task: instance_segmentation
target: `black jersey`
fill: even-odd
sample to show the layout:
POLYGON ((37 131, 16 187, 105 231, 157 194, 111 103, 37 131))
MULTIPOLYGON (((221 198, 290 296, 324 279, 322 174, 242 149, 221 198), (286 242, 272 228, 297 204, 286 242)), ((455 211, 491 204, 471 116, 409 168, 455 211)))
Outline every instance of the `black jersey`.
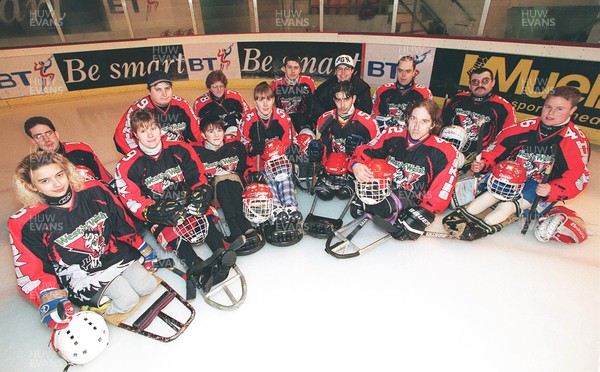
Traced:
POLYGON ((456 94, 451 100, 447 102, 442 111, 443 126, 455 125, 464 127, 470 144, 461 152, 468 153, 476 151, 478 136, 481 131, 484 136, 482 139, 482 148, 485 149, 496 137, 502 129, 514 124, 516 121, 516 116, 514 108, 503 98, 495 94, 491 93, 483 97, 477 97, 469 92, 462 92, 456 94))
POLYGON ((72 163, 74 164, 78 171, 85 174, 89 178, 93 178, 104 182, 108 184, 112 181, 112 176, 101 163, 99 159, 91 147, 85 143, 81 142, 61 142, 57 153, 62 154, 72 163))
POLYGON ((24 208, 15 213, 8 222, 18 286, 21 292, 35 305, 39 307, 39 293, 47 289, 54 288, 63 288, 67 290, 69 299, 79 306, 86 304, 96 306, 106 286, 133 262, 141 257, 137 249, 142 246, 143 240, 137 235, 132 222, 114 196, 106 187, 96 180, 89 180, 84 183, 82 190, 74 192, 73 203, 69 209, 39 204, 30 208, 24 208))
POLYGON ((426 99, 431 99, 433 96, 429 89, 413 81, 411 85, 403 88, 398 82, 382 85, 376 92, 373 107, 373 115, 392 116, 399 120, 406 121, 405 112, 410 104, 426 99))
POLYGON ((276 80, 271 83, 271 89, 274 93, 275 103, 276 107, 280 108, 290 115, 295 114, 310 114, 312 99, 315 89, 315 84, 313 79, 307 76, 301 75, 295 85, 287 85, 285 77, 282 77, 276 80))
POLYGON ((450 143, 435 135, 430 135, 425 139, 416 143, 412 142, 406 128, 400 127, 388 127, 377 140, 359 147, 355 152, 349 163, 349 170, 357 162, 365 164, 372 158, 387 159, 387 162, 396 168, 393 187, 396 192, 402 193, 403 198, 411 201, 414 205, 418 205, 435 214, 442 212, 448 207, 456 183, 457 173, 456 163, 457 151, 450 143))
MULTIPOLYGON (((318 86, 313 96, 313 105, 311 118, 313 122, 317 122, 318 118, 324 113, 336 108, 333 99, 333 92, 335 87, 338 82, 337 77, 334 75, 318 86)), ((357 98, 354 104, 354 107, 368 114, 372 113, 372 102, 371 89, 369 85, 357 75, 353 75, 350 80, 350 81, 353 86, 357 98)))
POLYGON ((223 146, 215 150, 208 149, 204 145, 196 144, 192 144, 192 146, 202 162, 205 168, 205 171, 208 177, 224 175, 234 173, 238 174, 242 178, 243 178, 246 167, 247 152, 244 145, 239 141, 232 141, 234 142, 224 143, 223 146))
POLYGON ((333 152, 342 152, 346 153, 345 142, 348 137, 354 135, 361 139, 362 144, 369 142, 379 134, 379 128, 373 116, 359 110, 355 109, 353 114, 347 120, 343 121, 338 116, 337 109, 325 113, 318 119, 317 126, 318 136, 325 146, 325 150, 323 161, 325 161, 327 156, 333 152))
POLYGON ((232 90, 226 90, 224 94, 220 100, 216 99, 214 95, 209 91, 196 99, 193 106, 194 111, 200 120, 210 115, 213 116, 217 116, 223 119, 225 123, 225 129, 231 126, 239 126, 244 115, 251 109, 240 93, 232 90))

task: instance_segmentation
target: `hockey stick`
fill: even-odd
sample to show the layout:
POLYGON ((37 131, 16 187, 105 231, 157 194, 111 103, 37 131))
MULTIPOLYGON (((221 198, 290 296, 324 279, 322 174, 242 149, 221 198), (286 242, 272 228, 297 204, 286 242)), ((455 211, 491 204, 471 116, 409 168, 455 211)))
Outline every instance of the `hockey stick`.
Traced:
MULTIPOLYGON (((532 219, 534 215, 540 200, 540 195, 536 194, 533 201, 528 213, 521 231, 522 234, 526 234, 529 228, 532 219)), ((558 150, 558 146, 554 143, 551 147, 551 161, 545 170, 543 177, 540 184, 544 184, 548 182, 551 173, 555 162, 556 155, 558 150)))
MULTIPOLYGON (((399 232, 400 228, 387 221, 383 218, 379 216, 375 215, 373 217, 373 221, 376 225, 380 227, 389 233, 392 234, 399 232)), ((423 231, 422 236, 433 237, 445 239, 452 239, 461 240, 460 238, 448 233, 437 232, 423 231)))

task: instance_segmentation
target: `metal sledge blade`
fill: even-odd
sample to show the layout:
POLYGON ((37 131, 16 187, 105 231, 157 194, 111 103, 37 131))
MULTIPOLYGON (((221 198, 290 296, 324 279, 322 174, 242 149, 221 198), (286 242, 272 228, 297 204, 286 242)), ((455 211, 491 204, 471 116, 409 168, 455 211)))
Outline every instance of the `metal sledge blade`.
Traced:
POLYGON ((334 257, 342 259, 356 257, 390 239, 392 235, 388 234, 376 240, 362 248, 353 243, 351 239, 374 217, 369 214, 365 214, 364 216, 353 221, 339 229, 329 236, 326 245, 325 251, 334 257), (347 236, 343 236, 345 231, 352 229, 352 230, 347 236), (333 245, 332 242, 334 238, 340 240, 333 245))
POLYGON ((245 300, 247 293, 247 284, 244 276, 236 264, 232 266, 233 271, 226 280, 213 286, 209 292, 205 293, 201 291, 202 296, 206 303, 215 308, 228 311, 236 309, 242 305, 245 300), (239 286, 238 293, 234 293, 233 285, 239 286))

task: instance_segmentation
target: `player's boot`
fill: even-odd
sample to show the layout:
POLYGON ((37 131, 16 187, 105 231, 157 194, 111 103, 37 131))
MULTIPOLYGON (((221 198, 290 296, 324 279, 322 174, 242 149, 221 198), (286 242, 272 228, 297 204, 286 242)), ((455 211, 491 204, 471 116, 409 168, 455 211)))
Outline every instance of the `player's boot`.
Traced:
POLYGON ((210 292, 214 285, 216 285, 224 281, 229 275, 230 270, 235 264, 237 257, 234 251, 230 250, 224 251, 219 249, 215 254, 219 251, 219 255, 216 263, 211 267, 211 271, 210 275, 203 275, 200 281, 201 289, 206 293, 210 292))

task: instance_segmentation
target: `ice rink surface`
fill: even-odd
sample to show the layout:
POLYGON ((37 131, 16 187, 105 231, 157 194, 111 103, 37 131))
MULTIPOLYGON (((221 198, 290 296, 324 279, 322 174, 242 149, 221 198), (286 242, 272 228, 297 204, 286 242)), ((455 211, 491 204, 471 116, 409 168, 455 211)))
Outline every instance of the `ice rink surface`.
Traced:
MULTIPOLYGON (((219 311, 207 305, 200 296, 193 303, 197 316, 186 333, 172 343, 162 343, 110 325, 110 344, 101 356, 84 367, 71 367, 70 371, 171 371, 190 370, 215 371, 408 371, 589 372, 598 370, 600 343, 600 243, 598 222, 600 218, 600 163, 596 158, 599 146, 592 146, 591 183, 584 193, 567 204, 587 222, 589 240, 577 246, 537 242, 532 233, 522 236, 516 223, 497 234, 472 242, 423 237, 415 242, 400 242, 392 240, 354 259, 338 260, 324 253, 325 241, 305 236, 301 242, 289 247, 266 246, 255 254, 237 259, 248 283, 248 295, 244 305, 232 312, 219 311)), ((0 245, 0 329, 1 371, 61 371, 65 363, 48 347, 51 331, 39 322, 37 311, 17 290, 6 224, 10 215, 20 207, 15 199, 11 179, 16 164, 32 147, 21 126, 26 118, 36 115, 48 116, 55 124, 63 141, 84 141, 91 145, 110 172, 120 157, 111 140, 115 126, 129 104, 146 93, 141 91, 0 109, 2 126, 0 167, 4 176, 0 186, 1 216, 0 245)), ((342 201, 320 202, 317 213, 334 217, 343 209, 342 201)), ((368 224, 354 240, 365 243, 385 233, 368 224)), ((174 92, 192 102, 204 91, 178 90, 175 83, 174 92)), ((299 191, 301 210, 306 216, 313 198, 299 191)), ((183 282, 170 273, 158 272, 177 289, 183 291, 183 282)), ((440 215, 429 230, 443 231, 440 215)), ((240 90, 246 98, 252 98, 249 90, 240 90)))

